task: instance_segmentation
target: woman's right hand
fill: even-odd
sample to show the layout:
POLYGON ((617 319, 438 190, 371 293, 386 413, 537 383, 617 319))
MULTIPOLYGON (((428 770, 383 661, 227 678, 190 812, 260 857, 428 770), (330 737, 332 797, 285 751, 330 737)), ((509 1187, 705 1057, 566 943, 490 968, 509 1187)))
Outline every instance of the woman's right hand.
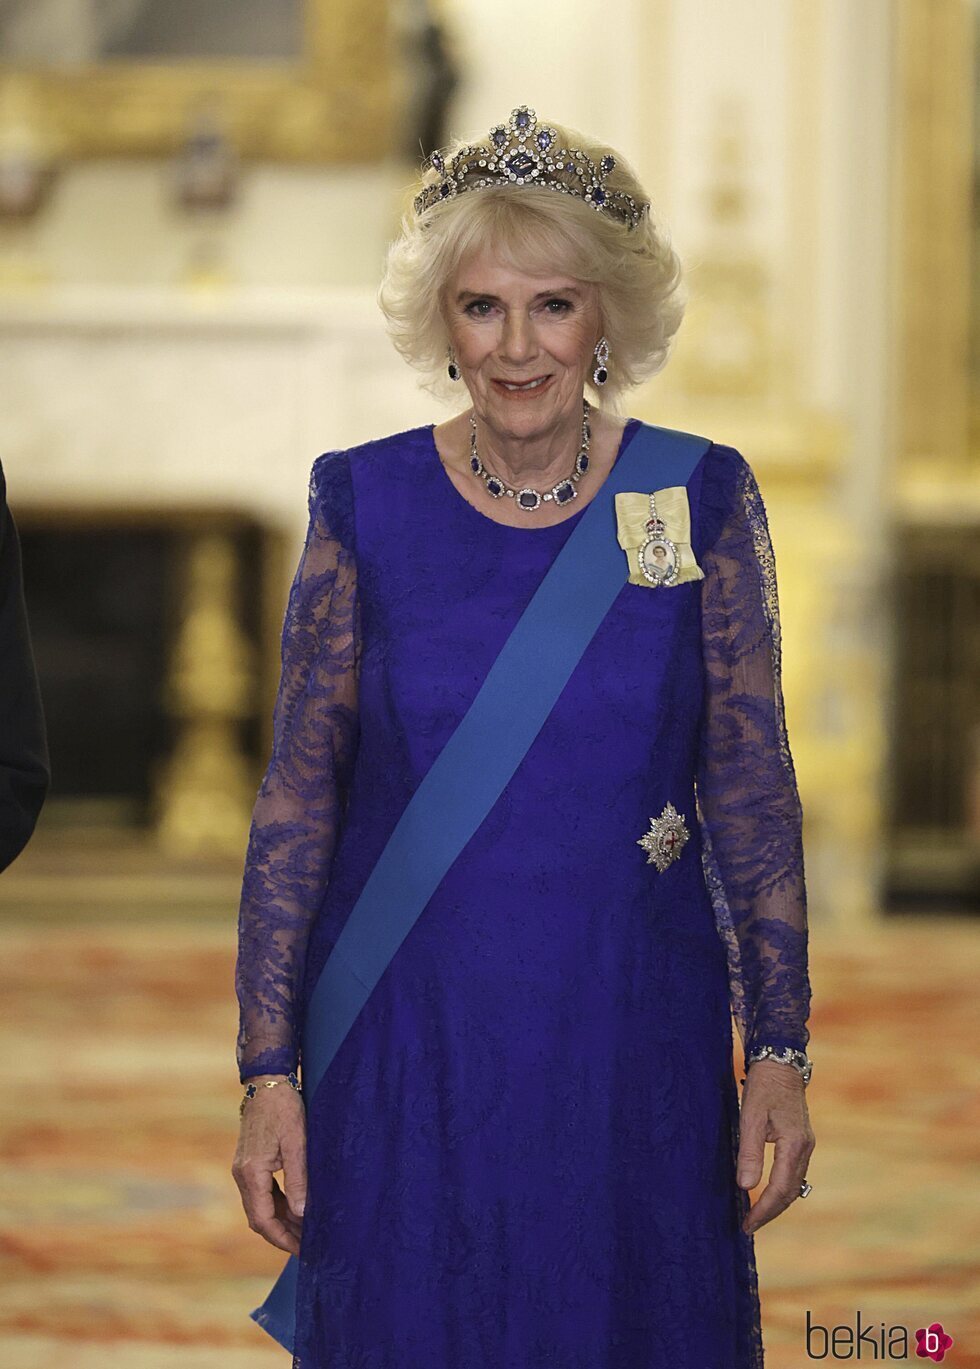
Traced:
POLYGON ((271 1089, 260 1087, 267 1079, 283 1077, 266 1075, 246 1081, 258 1085, 258 1092, 245 1103, 232 1173, 240 1192, 249 1226, 274 1246, 298 1256, 307 1185, 305 1112, 302 1096, 286 1083, 271 1089), (281 1189, 273 1175, 283 1170, 285 1192, 281 1189))

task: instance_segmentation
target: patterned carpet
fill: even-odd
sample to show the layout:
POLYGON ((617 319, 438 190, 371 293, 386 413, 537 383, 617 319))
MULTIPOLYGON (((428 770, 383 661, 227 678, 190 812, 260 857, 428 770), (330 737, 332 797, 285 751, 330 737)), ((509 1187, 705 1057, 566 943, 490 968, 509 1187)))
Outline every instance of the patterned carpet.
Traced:
MULTIPOLYGON (((234 1070, 233 932, 227 922, 146 916, 142 918, 26 919, 0 924, 0 1043, 4 1077, 0 1100, 0 1273, 0 1364, 5 1369, 233 1369, 283 1369, 289 1357, 246 1317, 276 1277, 285 1258, 247 1230, 230 1171, 240 1090, 234 1070)), ((908 1327, 911 1363, 933 1363, 915 1356, 914 1330, 938 1320, 955 1341, 944 1361, 956 1369, 980 1365, 980 1109, 977 994, 980 936, 968 923, 940 919, 894 924, 845 939, 827 934, 812 937, 814 1079, 807 1096, 818 1144, 808 1172, 814 1191, 757 1236, 768 1369, 801 1369, 823 1348, 817 1331, 807 1351, 806 1323, 870 1327, 879 1352, 863 1341, 861 1360, 881 1359, 881 1327, 908 1327)))

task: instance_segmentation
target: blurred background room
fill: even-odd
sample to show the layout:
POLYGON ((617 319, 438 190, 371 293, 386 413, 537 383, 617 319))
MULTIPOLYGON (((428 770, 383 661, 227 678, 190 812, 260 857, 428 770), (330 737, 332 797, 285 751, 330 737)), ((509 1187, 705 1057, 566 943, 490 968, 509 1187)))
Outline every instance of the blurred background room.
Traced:
POLYGON ((0 1364, 6 1369, 272 1369, 285 1353, 248 1319, 285 1258, 247 1229, 230 1169, 237 1131, 235 922, 251 805, 269 753, 284 600, 306 528, 308 471, 318 453, 446 417, 389 345, 375 297, 381 266, 422 156, 456 133, 482 134, 519 104, 604 139, 634 163, 686 266, 690 305, 667 368, 632 397, 629 413, 738 447, 758 474, 778 559, 786 716, 804 807, 811 946, 813 1196, 759 1232, 756 1243, 769 1369, 807 1364, 807 1324, 909 1328, 938 1321, 954 1339, 951 1364, 980 1366, 979 1019, 980 930, 980 12, 977 0, 426 0, 0 0, 0 455, 22 547, 26 597, 49 735, 53 784, 31 843, 0 879, 0 1364))

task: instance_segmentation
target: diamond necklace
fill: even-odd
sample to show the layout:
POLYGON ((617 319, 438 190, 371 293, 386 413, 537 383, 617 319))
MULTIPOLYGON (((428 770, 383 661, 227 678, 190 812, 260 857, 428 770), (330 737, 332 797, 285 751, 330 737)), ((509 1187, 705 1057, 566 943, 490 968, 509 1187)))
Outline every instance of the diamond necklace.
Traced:
POLYGON ((528 511, 534 511, 547 501, 562 505, 577 497, 576 484, 589 467, 591 432, 589 421, 590 406, 588 400, 583 400, 582 436, 580 449, 575 459, 572 472, 546 492, 540 492, 528 486, 516 490, 485 467, 477 451, 476 423, 475 416, 471 415, 470 465, 473 473, 481 477, 488 491, 494 499, 506 496, 514 498, 517 506, 528 511))

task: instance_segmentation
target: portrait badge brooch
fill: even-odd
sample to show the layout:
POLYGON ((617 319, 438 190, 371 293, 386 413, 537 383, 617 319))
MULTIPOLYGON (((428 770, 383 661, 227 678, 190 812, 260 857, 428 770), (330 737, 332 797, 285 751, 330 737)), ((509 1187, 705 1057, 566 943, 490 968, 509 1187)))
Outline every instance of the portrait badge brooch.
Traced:
POLYGON ((667 803, 659 818, 650 818, 650 830, 636 842, 648 852, 648 863, 655 864, 659 872, 663 872, 674 860, 678 859, 689 836, 683 815, 679 814, 671 803, 667 803))
POLYGON ((691 544, 691 525, 689 504, 686 486, 673 486, 646 493, 620 492, 615 495, 617 538, 627 557, 629 583, 658 588, 703 579, 704 575, 694 556, 691 544))

